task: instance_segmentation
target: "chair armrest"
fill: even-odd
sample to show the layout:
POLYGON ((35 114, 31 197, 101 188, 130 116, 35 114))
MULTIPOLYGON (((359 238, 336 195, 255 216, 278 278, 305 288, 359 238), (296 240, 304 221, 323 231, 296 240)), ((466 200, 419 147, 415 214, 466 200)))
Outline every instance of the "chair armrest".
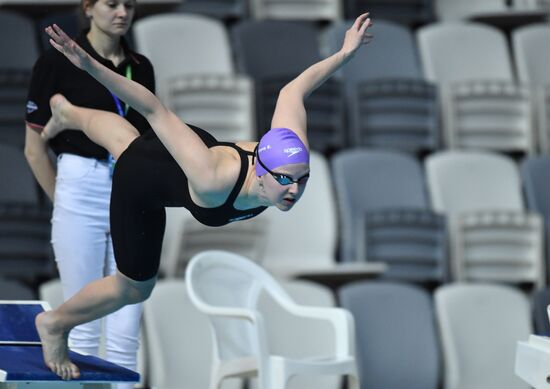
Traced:
POLYGON ((333 326, 335 333, 335 348, 336 356, 341 357, 345 357, 354 355, 355 337, 355 329, 353 317, 349 311, 343 308, 331 307, 315 307, 298 305, 292 302, 287 301, 281 306, 286 310, 297 317, 327 321, 333 326))

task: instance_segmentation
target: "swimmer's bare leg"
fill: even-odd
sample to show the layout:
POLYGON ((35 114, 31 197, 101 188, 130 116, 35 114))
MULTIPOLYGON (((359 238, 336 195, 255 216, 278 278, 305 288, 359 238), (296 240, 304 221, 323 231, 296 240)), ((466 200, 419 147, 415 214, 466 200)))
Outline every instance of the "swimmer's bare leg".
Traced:
POLYGON ((50 100, 50 104, 52 116, 42 131, 42 137, 45 139, 51 139, 64 129, 82 130, 92 141, 108 150, 116 160, 120 155, 139 134, 136 128, 125 119, 119 115, 111 112, 80 107, 72 104, 61 94, 56 94, 50 100))

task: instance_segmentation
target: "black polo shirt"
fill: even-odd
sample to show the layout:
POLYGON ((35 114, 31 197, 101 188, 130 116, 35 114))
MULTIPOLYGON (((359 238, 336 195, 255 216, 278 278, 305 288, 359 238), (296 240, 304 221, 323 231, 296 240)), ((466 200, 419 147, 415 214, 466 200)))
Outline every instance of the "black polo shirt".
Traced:
MULTIPOLYGON (((62 54, 52 48, 43 54, 34 65, 27 101, 26 119, 27 125, 33 128, 42 128, 52 116, 48 100, 56 93, 61 93, 72 103, 79 106, 118 113, 115 101, 110 92, 86 72, 77 68, 62 54)), ((125 52, 125 60, 116 67, 111 61, 103 58, 93 49, 86 36, 88 31, 84 31, 76 40, 81 47, 102 64, 126 77, 127 66, 131 67, 132 79, 141 84, 154 93, 155 89, 155 81, 153 67, 147 58, 130 50, 125 40, 122 38, 122 45, 125 52)), ((100 159, 105 159, 109 156, 107 151, 93 142, 81 131, 68 130, 60 133, 49 141, 49 145, 56 155, 67 153, 100 159)), ((142 115, 130 108, 125 118, 143 134, 151 127, 142 115)), ((105 127, 105 131, 114 130, 105 127)), ((121 102, 123 110, 125 104, 121 102)))

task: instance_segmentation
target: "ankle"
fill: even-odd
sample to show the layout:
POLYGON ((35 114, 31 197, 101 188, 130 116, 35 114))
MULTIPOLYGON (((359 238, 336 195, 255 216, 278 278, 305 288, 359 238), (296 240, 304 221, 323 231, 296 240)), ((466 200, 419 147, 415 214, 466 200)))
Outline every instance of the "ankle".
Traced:
POLYGON ((55 310, 49 311, 43 313, 40 319, 47 330, 50 334, 61 335, 68 334, 69 330, 67 330, 62 324, 59 313, 55 310))

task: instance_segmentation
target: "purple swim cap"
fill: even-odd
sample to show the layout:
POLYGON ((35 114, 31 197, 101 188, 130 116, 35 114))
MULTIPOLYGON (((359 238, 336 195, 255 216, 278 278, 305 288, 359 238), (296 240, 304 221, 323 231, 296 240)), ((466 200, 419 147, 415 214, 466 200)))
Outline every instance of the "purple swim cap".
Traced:
MULTIPOLYGON (((261 138, 257 149, 258 157, 265 166, 271 170, 273 170, 284 165, 291 164, 304 163, 309 164, 309 153, 307 148, 294 131, 287 128, 273 128, 266 133, 261 138)), ((257 162, 255 166, 257 176, 262 176, 268 172, 257 162)))

